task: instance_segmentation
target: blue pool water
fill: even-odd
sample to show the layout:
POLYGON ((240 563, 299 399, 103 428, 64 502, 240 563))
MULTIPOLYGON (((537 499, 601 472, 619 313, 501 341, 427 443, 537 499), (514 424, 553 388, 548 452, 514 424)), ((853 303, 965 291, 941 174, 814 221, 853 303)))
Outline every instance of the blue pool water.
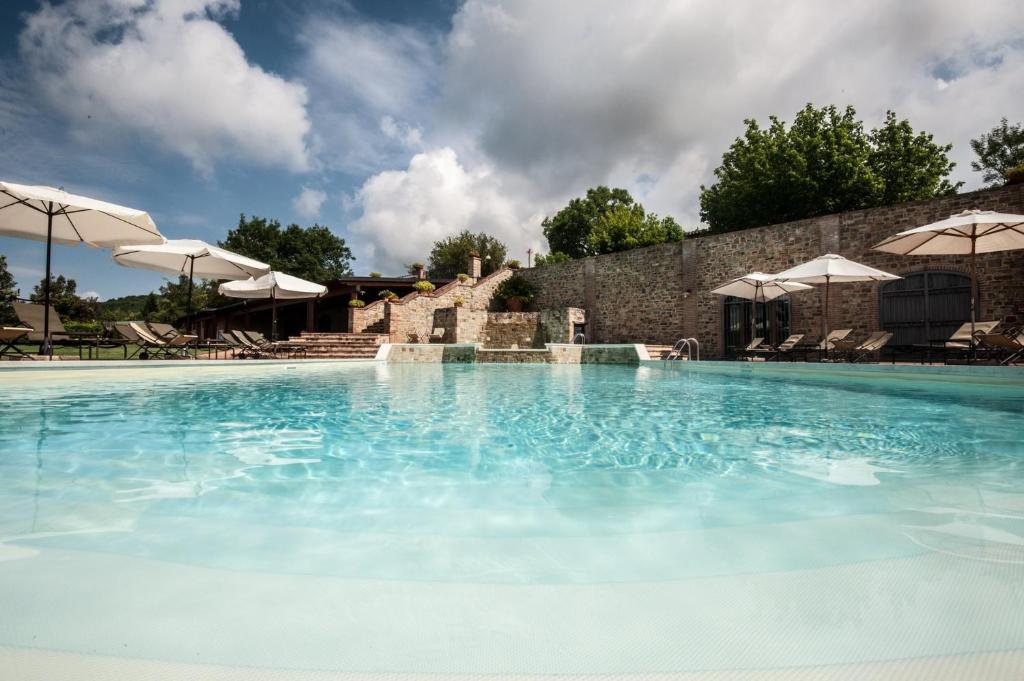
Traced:
POLYGON ((835 665, 1024 650, 1024 385, 1017 383, 897 377, 681 367, 388 365, 199 367, 0 373, 0 647, 171 662, 357 672, 448 673, 642 673, 835 665))

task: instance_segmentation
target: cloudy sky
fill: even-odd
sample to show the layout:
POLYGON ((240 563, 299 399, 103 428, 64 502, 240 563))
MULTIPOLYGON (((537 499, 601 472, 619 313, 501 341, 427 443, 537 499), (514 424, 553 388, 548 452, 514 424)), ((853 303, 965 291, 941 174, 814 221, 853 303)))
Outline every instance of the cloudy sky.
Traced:
MULTIPOLYGON (((403 263, 424 258, 434 240, 466 228, 487 231, 505 240, 520 260, 529 246, 546 252, 539 221, 588 187, 602 182, 627 187, 651 210, 672 215, 688 229, 699 225, 697 195, 746 117, 791 116, 806 103, 852 105, 871 126, 889 109, 954 146, 955 178, 976 189, 981 177, 970 170, 969 140, 1007 116, 1019 119, 1024 88, 1024 17, 1019 0, 925 0, 848 2, 639 0, 312 0, 308 2, 268 0, 6 0, 0 9, 0 180, 50 185, 150 211, 167 237, 219 240, 243 213, 329 226, 353 246, 356 272, 400 273, 403 263)), ((54 270, 77 278, 80 289, 106 297, 148 291, 161 285, 160 274, 116 267, 103 249, 55 247, 54 270)), ((44 250, 40 243, 0 238, 0 247, 25 291, 41 278, 44 250)))

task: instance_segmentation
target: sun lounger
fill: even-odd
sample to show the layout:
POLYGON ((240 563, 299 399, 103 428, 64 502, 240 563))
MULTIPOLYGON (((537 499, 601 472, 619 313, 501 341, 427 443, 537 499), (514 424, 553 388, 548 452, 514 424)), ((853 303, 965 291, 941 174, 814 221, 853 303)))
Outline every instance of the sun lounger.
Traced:
POLYGON ((981 321, 974 323, 975 337, 972 339, 972 324, 968 322, 964 323, 948 338, 931 339, 928 344, 919 344, 911 346, 916 350, 925 352, 927 359, 930 364, 932 352, 941 351, 944 362, 948 360, 950 352, 970 355, 977 346, 977 336, 987 334, 993 334, 999 325, 999 321, 981 321))
POLYGON ((746 347, 737 353, 737 358, 742 359, 749 359, 749 356, 764 345, 764 337, 754 337, 746 347))
POLYGON ((862 361, 868 357, 880 351, 889 341, 894 335, 890 332, 879 331, 871 333, 868 338, 859 344, 854 341, 838 340, 833 343, 834 348, 839 355, 851 363, 862 361))
POLYGON ((116 322, 113 327, 124 339, 137 346, 135 352, 128 356, 129 359, 138 356, 141 360, 155 357, 176 358, 192 357, 188 352, 188 343, 195 337, 180 336, 166 341, 156 335, 141 322, 128 321, 130 322, 116 322))
POLYGON ((28 342, 28 334, 33 330, 27 327, 6 327, 0 327, 0 358, 7 356, 12 357, 16 356, 31 359, 31 356, 22 351, 17 345, 20 342, 28 342))
POLYGON ((761 356, 766 361, 774 360, 783 355, 787 355, 793 352, 804 337, 804 334, 795 334, 790 336, 776 347, 766 346, 756 347, 748 351, 755 356, 761 356))
POLYGON ((189 339, 189 343, 199 339, 197 335, 183 334, 170 324, 149 322, 146 322, 146 326, 160 339, 167 341, 183 337, 189 339))
POLYGON ((233 338, 238 344, 238 350, 236 356, 241 359, 250 358, 259 358, 265 353, 262 349, 247 337, 245 333, 241 331, 225 331, 223 334, 225 338, 233 338))
POLYGON ((979 345, 979 350, 984 353, 991 359, 998 360, 1001 365, 1010 365, 1024 360, 1024 328, 1018 328, 999 333, 992 333, 980 334, 976 337, 979 345))
MULTIPOLYGON (((44 333, 46 313, 46 308, 41 304, 14 302, 12 306, 21 324, 31 329, 27 336, 28 342, 41 343, 44 339, 44 333)), ((83 344, 87 344, 95 338, 95 334, 68 334, 55 308, 51 307, 49 311, 49 327, 51 344, 76 347, 83 344)))
POLYGON ((255 345, 263 352, 269 352, 275 355, 283 353, 291 357, 300 354, 305 355, 306 351, 306 347, 304 344, 287 341, 272 341, 266 338, 262 333, 255 331, 243 331, 235 333, 242 333, 255 345))
POLYGON ((435 343, 442 343, 445 335, 445 329, 442 327, 435 327, 429 337, 428 342, 435 343))

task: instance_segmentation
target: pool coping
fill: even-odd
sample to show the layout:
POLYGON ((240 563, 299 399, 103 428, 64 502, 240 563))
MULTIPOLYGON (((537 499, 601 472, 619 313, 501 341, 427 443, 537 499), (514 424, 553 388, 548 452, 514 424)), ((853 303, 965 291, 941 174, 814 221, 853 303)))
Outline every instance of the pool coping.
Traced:
POLYGON ((224 367, 297 366, 356 364, 378 364, 380 360, 373 358, 359 359, 270 359, 248 360, 237 359, 211 360, 111 360, 24 361, 0 363, 0 373, 24 371, 55 371, 101 369, 148 369, 181 368, 224 367))

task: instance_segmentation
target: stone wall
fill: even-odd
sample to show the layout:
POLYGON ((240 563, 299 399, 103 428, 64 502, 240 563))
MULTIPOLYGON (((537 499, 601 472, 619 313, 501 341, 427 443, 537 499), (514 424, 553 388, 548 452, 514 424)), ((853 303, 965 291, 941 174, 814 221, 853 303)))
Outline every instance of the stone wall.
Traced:
POLYGON ((383 300, 377 300, 361 308, 348 308, 349 323, 348 327, 350 332, 355 333, 364 333, 371 327, 378 324, 384 320, 386 304, 383 300))
MULTIPOLYGON (((899 231, 931 222, 969 208, 1024 213, 1024 184, 809 219, 539 267, 521 273, 539 288, 533 305, 536 309, 578 307, 586 309, 588 343, 640 342, 670 344, 682 337, 694 336, 701 341, 703 357, 721 357, 723 300, 709 291, 731 278, 753 271, 777 272, 830 251, 898 275, 929 269, 969 272, 969 259, 965 256, 897 256, 870 250, 874 244, 899 231)), ((1018 322, 1024 319, 1024 250, 977 256, 980 302, 978 318, 1018 322)), ((879 328, 879 283, 857 283, 831 286, 830 328, 852 328, 857 339, 879 328)), ((790 330, 813 337, 820 335, 823 289, 792 295, 790 330)))
POLYGON ((514 274, 512 270, 503 268, 479 280, 468 279, 465 283, 455 280, 430 293, 410 293, 398 301, 386 304, 385 318, 389 336, 392 343, 416 342, 414 338, 424 343, 435 327, 435 312, 445 308, 454 308, 456 298, 462 298, 465 308, 472 310, 485 311, 490 304, 495 290, 500 283, 514 274))
POLYGON ((540 315, 535 312, 489 312, 487 316, 487 320, 481 341, 485 348, 491 349, 502 348, 536 348, 543 347, 543 336, 540 326, 540 315))

